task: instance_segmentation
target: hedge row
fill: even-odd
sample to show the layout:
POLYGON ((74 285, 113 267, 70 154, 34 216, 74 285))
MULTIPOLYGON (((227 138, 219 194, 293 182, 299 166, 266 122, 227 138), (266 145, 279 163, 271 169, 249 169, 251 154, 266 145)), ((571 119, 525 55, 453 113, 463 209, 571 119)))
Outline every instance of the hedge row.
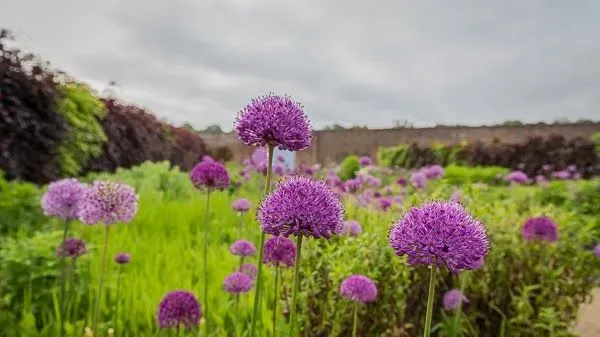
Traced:
MULTIPOLYGON (((42 183, 66 176, 75 176, 91 171, 113 171, 120 167, 128 168, 146 161, 169 161, 187 171, 208 152, 206 146, 200 136, 195 132, 163 123, 150 113, 137 106, 123 103, 111 98, 100 98, 87 86, 73 80, 66 75, 51 69, 49 65, 34 55, 12 47, 13 36, 6 30, 0 30, 0 170, 4 171, 7 178, 42 183)), ((218 148, 212 155, 220 159, 227 159, 232 156, 228 148, 218 148)))
POLYGON ((600 162, 596 149, 596 145, 592 139, 581 138, 567 139, 561 135, 552 135, 548 137, 533 136, 520 143, 487 143, 479 142, 450 145, 436 145, 432 147, 422 147, 416 144, 398 146, 378 149, 378 159, 383 166, 394 167, 415 168, 434 164, 445 165, 453 164, 473 166, 499 166, 522 171, 531 176, 565 169, 573 164, 584 178, 600 174, 600 162))

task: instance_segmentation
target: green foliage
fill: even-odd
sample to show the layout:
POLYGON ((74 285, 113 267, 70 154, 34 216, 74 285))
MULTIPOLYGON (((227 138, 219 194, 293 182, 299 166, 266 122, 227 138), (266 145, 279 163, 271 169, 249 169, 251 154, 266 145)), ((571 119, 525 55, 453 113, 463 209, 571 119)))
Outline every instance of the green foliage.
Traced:
POLYGON ((41 191, 35 185, 28 183, 17 181, 8 181, 4 179, 4 174, 0 170, 0 235, 14 233, 20 230, 28 232, 41 228, 41 224, 45 222, 46 218, 42 213, 40 206, 41 191))
POLYGON ((596 180, 597 181, 591 181, 589 182, 585 181, 581 183, 575 194, 575 198, 574 205, 581 214, 590 215, 596 215, 600 214, 600 182, 596 180))
POLYGON ((570 193, 567 187, 567 183, 564 181, 552 181, 544 188, 540 189, 537 193, 537 197, 542 205, 550 205, 561 206, 566 204, 570 199, 570 193))
POLYGON ((597 156, 600 157, 600 132, 595 132, 591 137, 592 142, 594 143, 597 156))
POLYGON ((491 166, 479 166, 473 167, 461 166, 452 164, 444 168, 444 178, 449 184, 458 185, 476 183, 485 183, 491 185, 504 183, 503 178, 509 173, 509 169, 501 167, 491 166))
POLYGON ((69 135, 59 148, 59 157, 62 173, 66 176, 74 176, 78 174, 86 164, 90 158, 100 155, 102 151, 102 144, 108 140, 100 123, 106 112, 103 102, 94 96, 93 92, 86 85, 77 83, 65 83, 60 89, 62 96, 58 104, 58 110, 66 120, 68 125, 69 135))
POLYGON ((346 157, 341 164, 338 174, 341 180, 345 181, 349 179, 355 178, 357 173, 361 169, 359 158, 356 156, 352 155, 346 157))
POLYGON ((390 167, 410 167, 410 163, 409 152, 410 147, 406 145, 397 145, 399 146, 387 147, 379 147, 377 155, 379 163, 383 166, 390 167))

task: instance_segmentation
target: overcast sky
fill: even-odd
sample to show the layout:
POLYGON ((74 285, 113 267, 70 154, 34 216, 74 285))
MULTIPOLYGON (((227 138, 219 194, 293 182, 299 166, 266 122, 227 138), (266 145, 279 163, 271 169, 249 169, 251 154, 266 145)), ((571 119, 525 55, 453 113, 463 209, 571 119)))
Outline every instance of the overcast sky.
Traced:
POLYGON ((549 1, 507 0, 501 1, 297 0, 0 0, 0 26, 12 29, 21 45, 37 53, 57 67, 101 90, 111 79, 119 82, 119 97, 146 107, 159 116, 177 124, 189 121, 197 128, 216 123, 229 130, 236 114, 251 98, 270 92, 290 94, 303 104, 316 129, 335 123, 376 127, 391 127, 394 120, 407 120, 417 125, 490 123, 512 119, 527 121, 552 120, 562 117, 600 119, 600 1, 549 1))

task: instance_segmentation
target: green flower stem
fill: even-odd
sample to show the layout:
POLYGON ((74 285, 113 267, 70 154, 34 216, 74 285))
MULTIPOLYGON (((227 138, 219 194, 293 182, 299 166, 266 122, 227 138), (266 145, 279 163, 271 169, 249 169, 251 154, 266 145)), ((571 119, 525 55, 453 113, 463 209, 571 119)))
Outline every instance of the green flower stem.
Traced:
MULTIPOLYGON (((260 302, 263 279, 263 274, 262 270, 264 253, 265 233, 261 232, 259 248, 256 285, 254 297, 252 321, 250 332, 250 337, 255 337, 258 320, 260 316, 260 302)), ((265 179, 264 192, 265 197, 269 193, 271 184, 271 177, 273 157, 274 147, 273 145, 268 145, 268 162, 267 171, 265 179)))
POLYGON ((120 331, 118 330, 119 316, 118 317, 119 312, 120 292, 121 283, 122 277, 122 271, 123 267, 119 265, 118 270, 118 274, 116 292, 115 304, 114 325, 114 329, 115 333, 120 334, 120 331))
POLYGON ((99 334, 98 327, 100 312, 102 293, 103 288, 104 276, 106 264, 107 250, 109 234, 109 230, 110 226, 105 224, 105 231, 102 256, 100 274, 98 290, 97 294, 96 303, 94 310, 94 313, 92 327, 92 331, 97 334, 99 334))
POLYGON ((63 235, 60 250, 61 254, 61 258, 60 262, 61 266, 60 287, 60 301, 59 305, 60 323, 60 336, 65 336, 65 328, 66 302, 66 278, 67 268, 65 247, 65 243, 67 238, 69 227, 69 220, 65 219, 63 229, 63 235))
POLYGON ((290 318, 289 337, 295 337, 297 334, 297 299, 299 288, 299 275, 301 258, 302 238, 302 234, 297 237, 297 252, 295 261, 293 283, 292 296, 292 300, 290 312, 290 318))
POLYGON ((277 307, 279 299, 279 267, 280 266, 276 265, 275 270, 275 275, 274 296, 273 317, 272 323, 273 321, 273 337, 276 337, 277 317, 277 307))
POLYGON ((204 223, 204 228, 203 251, 203 263, 204 285, 204 291, 203 296, 204 298, 205 336, 209 336, 210 328, 209 330, 208 299, 208 264, 207 260, 208 246, 208 229, 210 206, 210 199, 211 191, 212 190, 208 189, 206 201, 206 205, 204 223))
POLYGON ((436 274, 437 270, 437 266, 433 265, 431 268, 429 284, 428 295, 426 314, 424 330, 424 337, 430 337, 431 326, 432 318, 433 304, 435 289, 436 274))
POLYGON ((353 320, 353 328, 352 337, 356 337, 357 335, 357 331, 358 313, 358 308, 359 302, 356 302, 354 307, 353 320))
POLYGON ((239 311, 239 307, 240 295, 236 295, 235 298, 235 310, 234 315, 235 313, 234 324, 234 336, 237 337, 238 335, 238 323, 239 311))

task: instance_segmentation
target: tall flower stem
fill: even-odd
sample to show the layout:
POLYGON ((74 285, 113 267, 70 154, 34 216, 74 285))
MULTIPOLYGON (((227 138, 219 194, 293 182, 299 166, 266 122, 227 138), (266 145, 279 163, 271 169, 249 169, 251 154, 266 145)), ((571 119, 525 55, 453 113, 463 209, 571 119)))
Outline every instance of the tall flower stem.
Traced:
POLYGON ((430 337, 431 325, 432 319, 433 303, 435 292, 435 286, 436 278, 437 266, 433 265, 431 268, 429 284, 428 295, 426 314, 424 330, 424 337, 430 337))
POLYGON ((60 323, 60 336, 64 336, 65 332, 64 328, 66 311, 66 279, 67 269, 66 256, 67 254, 65 244, 67 238, 69 227, 69 220, 65 219, 63 229, 63 233, 61 245, 60 250, 61 256, 61 260, 60 262, 61 266, 60 289, 60 301, 59 305, 60 323))
POLYGON ((297 313, 297 299, 299 288, 299 276, 301 257, 302 239, 302 235, 298 235, 297 240, 297 252, 295 260, 294 272, 293 283, 292 296, 292 300, 290 312, 290 318, 289 337, 296 337, 297 313))
POLYGON ((209 337, 209 326, 208 303, 208 264, 207 260, 208 246, 208 227, 210 207, 210 199, 211 191, 212 190, 208 189, 206 201, 205 217, 204 222, 204 228, 203 251, 203 262, 204 284, 204 293, 203 295, 205 303, 204 318, 205 316, 205 336, 209 337))
POLYGON ((94 312, 92 327, 92 331, 99 334, 97 327, 98 327, 98 320, 100 315, 100 311, 102 292, 104 279, 105 267, 106 263, 107 251, 109 232, 109 225, 105 225, 105 231, 102 256, 100 273, 99 284, 94 312))
MULTIPOLYGON (((253 313, 250 333, 250 337, 255 337, 257 324, 260 314, 260 302, 263 279, 263 268, 262 270, 263 263, 264 249, 265 237, 265 233, 261 231, 259 246, 259 251, 257 271, 256 288, 254 296, 253 313)), ((268 156, 267 160, 268 162, 267 171, 265 179, 264 191, 263 195, 267 195, 269 193, 271 185, 271 178, 274 147, 274 145, 268 145, 268 156)))
POLYGON ((359 302, 356 302, 354 307, 353 320, 353 328, 352 337, 356 337, 357 335, 357 331, 358 313, 358 308, 359 302))
POLYGON ((279 299, 279 265, 276 265, 275 270, 275 276, 274 295, 273 316, 273 337, 276 337, 277 317, 277 307, 279 299))
POLYGON ((118 274, 116 292, 115 306, 114 323, 114 331, 118 334, 120 335, 120 331, 118 330, 119 316, 118 317, 119 311, 120 290, 121 285, 122 275, 122 271, 123 267, 119 266, 118 270, 118 274))
POLYGON ((234 336, 237 337, 238 335, 238 325, 239 311, 239 307, 240 295, 236 295, 235 298, 235 307, 234 312, 235 316, 234 321, 234 336))

